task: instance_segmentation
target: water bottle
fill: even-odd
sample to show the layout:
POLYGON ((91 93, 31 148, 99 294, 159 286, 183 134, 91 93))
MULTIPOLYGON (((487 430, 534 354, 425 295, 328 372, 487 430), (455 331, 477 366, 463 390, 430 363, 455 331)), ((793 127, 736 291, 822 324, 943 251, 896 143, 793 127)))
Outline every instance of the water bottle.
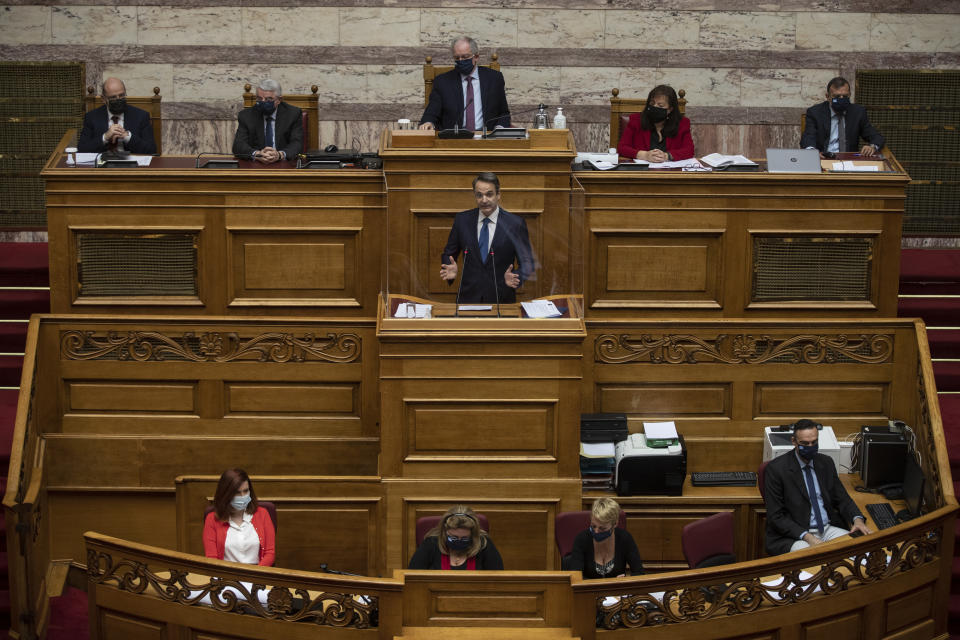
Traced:
POLYGON ((547 121, 548 123, 547 116, 545 105, 541 103, 537 112, 534 119, 534 129, 548 129, 547 121))
POLYGON ((562 108, 558 108, 557 113, 553 119, 553 128, 558 129, 566 129, 566 118, 562 111, 562 108))

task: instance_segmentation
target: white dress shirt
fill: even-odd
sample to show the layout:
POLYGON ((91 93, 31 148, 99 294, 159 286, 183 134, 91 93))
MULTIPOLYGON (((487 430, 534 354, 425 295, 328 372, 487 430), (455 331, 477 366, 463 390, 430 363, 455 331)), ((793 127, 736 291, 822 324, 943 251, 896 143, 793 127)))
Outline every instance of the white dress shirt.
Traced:
MULTIPOLYGON (((499 207, 497 207, 493 213, 489 216, 488 233, 488 252, 491 246, 492 247, 499 214, 499 207)), ((484 215, 480 213, 478 214, 477 233, 478 244, 483 225, 484 215)))
MULTIPOLYGON (((132 136, 131 132, 127 131, 125 135, 119 139, 117 143, 117 150, 120 151, 124 150, 124 143, 128 142, 132 136)), ((107 129, 114 124, 113 119, 114 115, 107 108, 107 129)), ((118 119, 118 123, 120 126, 124 126, 124 114, 117 114, 118 119)), ((105 132, 102 138, 103 144, 108 144, 105 132)))
POLYGON ((252 523, 252 514, 244 512, 242 522, 238 525, 231 518, 228 522, 228 529, 225 541, 224 560, 248 564, 259 564, 260 539, 252 523))

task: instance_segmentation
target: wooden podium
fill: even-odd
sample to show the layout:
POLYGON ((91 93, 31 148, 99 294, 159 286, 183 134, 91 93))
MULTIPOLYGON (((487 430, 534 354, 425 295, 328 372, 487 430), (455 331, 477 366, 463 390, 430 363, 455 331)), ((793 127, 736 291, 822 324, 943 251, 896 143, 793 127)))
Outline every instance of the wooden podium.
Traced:
POLYGON ((383 131, 380 149, 387 192, 388 234, 386 289, 435 300, 453 301, 456 292, 438 278, 440 259, 456 212, 476 207, 471 191, 472 181, 480 171, 494 171, 499 176, 503 193, 501 207, 526 219, 534 254, 540 264, 537 279, 529 281, 518 293, 524 299, 573 290, 570 277, 576 261, 571 253, 571 240, 578 244, 571 215, 570 164, 575 156, 574 142, 569 130, 529 130, 529 138, 516 140, 470 139, 439 139, 430 131, 383 131))

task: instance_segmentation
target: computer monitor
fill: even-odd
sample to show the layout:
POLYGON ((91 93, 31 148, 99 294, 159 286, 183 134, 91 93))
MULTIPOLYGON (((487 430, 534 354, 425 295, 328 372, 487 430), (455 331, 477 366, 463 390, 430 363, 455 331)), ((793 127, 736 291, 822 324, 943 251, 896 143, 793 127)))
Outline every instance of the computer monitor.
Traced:
POLYGON ((898 518, 902 521, 911 519, 917 517, 921 514, 925 481, 923 470, 913 455, 909 454, 906 457, 905 471, 903 485, 903 497, 906 503, 907 508, 897 513, 898 518))

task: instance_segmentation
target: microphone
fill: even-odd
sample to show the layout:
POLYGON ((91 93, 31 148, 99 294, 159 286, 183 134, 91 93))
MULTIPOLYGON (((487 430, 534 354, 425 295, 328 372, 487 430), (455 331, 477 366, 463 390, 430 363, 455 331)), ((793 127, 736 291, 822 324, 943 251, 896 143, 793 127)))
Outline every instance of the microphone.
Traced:
POLYGON ((489 252, 489 256, 491 257, 493 270, 493 279, 495 290, 497 310, 497 317, 500 318, 500 308, 499 291, 498 284, 497 271, 494 251, 491 249, 489 252))
POLYGON ((468 249, 464 249, 463 254, 464 257, 463 262, 463 272, 459 274, 460 276, 460 281, 458 285, 458 288, 455 305, 455 317, 459 317, 459 302, 463 283, 467 264, 467 259, 469 251, 468 249))

